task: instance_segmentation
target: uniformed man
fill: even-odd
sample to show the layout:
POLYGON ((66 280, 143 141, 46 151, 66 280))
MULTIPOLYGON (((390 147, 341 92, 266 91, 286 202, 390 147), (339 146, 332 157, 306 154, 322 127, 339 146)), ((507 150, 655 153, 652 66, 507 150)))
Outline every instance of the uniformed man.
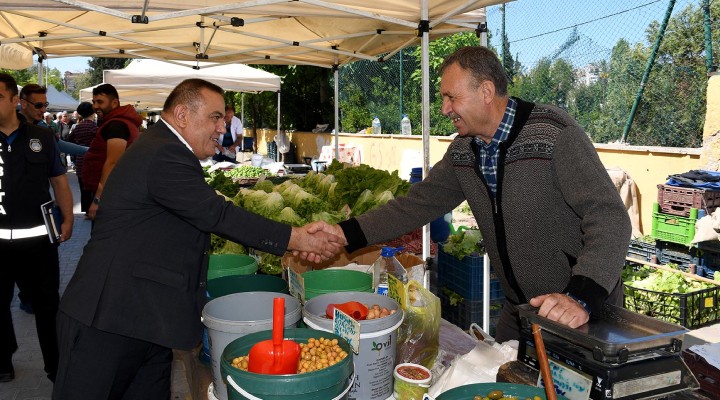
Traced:
POLYGON ((55 202, 60 207, 63 219, 60 242, 68 240, 72 236, 73 220, 73 201, 65 170, 61 163, 57 143, 52 131, 28 122, 15 111, 19 101, 26 102, 28 106, 36 110, 44 110, 46 103, 30 97, 20 98, 16 82, 12 76, 0 73, 0 252, 3 258, 3 266, 0 270, 0 333, 0 382, 7 382, 14 379, 12 356, 17 347, 10 307, 15 283, 34 307, 38 337, 48 378, 54 380, 57 368, 58 355, 55 320, 59 301, 59 265, 57 245, 50 242, 40 206, 53 199, 49 189, 52 185, 55 202))

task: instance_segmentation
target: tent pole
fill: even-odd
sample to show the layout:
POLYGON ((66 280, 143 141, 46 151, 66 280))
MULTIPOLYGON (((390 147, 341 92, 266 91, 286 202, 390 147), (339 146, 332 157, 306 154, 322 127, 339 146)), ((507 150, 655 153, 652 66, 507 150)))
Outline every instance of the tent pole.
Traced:
POLYGON ((241 123, 243 130, 243 136, 244 134, 245 119, 244 116, 244 98, 245 92, 241 93, 241 123))
POLYGON ((339 130, 339 68, 336 64, 333 68, 334 80, 334 125, 335 149, 335 159, 339 159, 339 146, 338 142, 339 130))
MULTIPOLYGON (((422 54, 421 58, 422 84, 422 136, 423 158, 423 179, 427 176, 429 169, 429 142, 430 120, 430 113, 429 104, 430 100, 429 89, 430 85, 429 76, 429 24, 427 29, 423 29, 421 38, 422 54)), ((422 259, 427 260, 430 256, 430 225, 426 224, 422 230, 422 259)), ((421 0, 421 21, 428 21, 429 15, 428 0, 421 0)), ((421 22, 420 26, 424 25, 421 22)))
MULTIPOLYGON (((278 136, 279 139, 280 137, 280 129, 281 107, 281 93, 279 90, 277 93, 277 125, 276 133, 278 136)), ((275 162, 276 161, 280 161, 279 158, 283 157, 281 156, 279 151, 277 151, 276 158, 275 162)))

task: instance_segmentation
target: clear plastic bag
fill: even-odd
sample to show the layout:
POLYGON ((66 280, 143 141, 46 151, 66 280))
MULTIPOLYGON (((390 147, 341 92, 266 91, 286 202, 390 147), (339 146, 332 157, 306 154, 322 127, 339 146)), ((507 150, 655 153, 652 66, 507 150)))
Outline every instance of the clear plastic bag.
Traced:
POLYGON ((438 354, 439 348, 441 313, 440 299, 415 280, 411 280, 405 285, 404 319, 398 330, 397 338, 396 363, 412 363, 419 364, 431 369, 438 354))

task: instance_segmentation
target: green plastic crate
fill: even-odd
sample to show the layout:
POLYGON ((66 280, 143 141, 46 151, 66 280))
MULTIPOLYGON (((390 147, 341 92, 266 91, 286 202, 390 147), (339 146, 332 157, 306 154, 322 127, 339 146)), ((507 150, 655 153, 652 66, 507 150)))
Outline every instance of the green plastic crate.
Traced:
POLYGON ((675 243, 686 245, 690 245, 695 233, 695 224, 697 220, 698 210, 693 207, 688 218, 676 215, 666 214, 659 212, 659 207, 658 203, 654 203, 653 208, 652 235, 655 239, 675 243))

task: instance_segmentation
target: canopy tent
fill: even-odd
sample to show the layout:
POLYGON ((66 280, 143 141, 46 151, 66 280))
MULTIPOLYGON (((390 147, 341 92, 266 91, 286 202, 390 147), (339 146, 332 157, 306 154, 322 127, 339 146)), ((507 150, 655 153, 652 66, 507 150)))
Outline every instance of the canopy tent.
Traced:
POLYGON ((70 112, 75 111, 79 103, 75 98, 63 91, 59 91, 52 85, 47 85, 47 100, 49 104, 47 108, 48 111, 68 111, 70 112))
MULTIPOLYGON (((140 110, 160 109, 173 87, 185 79, 198 78, 208 80, 229 91, 244 92, 279 91, 281 86, 281 78, 271 73, 241 64, 233 64, 221 65, 206 62, 198 63, 183 61, 174 61, 166 62, 149 59, 133 60, 125 69, 109 70, 104 71, 104 83, 111 83, 118 91, 121 102, 133 104, 140 110)), ((93 87, 80 90, 80 101, 91 101, 93 87)))
POLYGON ((33 64, 33 51, 27 47, 28 46, 15 43, 10 44, 4 44, 0 46, 0 68, 19 70, 30 68, 33 64))

